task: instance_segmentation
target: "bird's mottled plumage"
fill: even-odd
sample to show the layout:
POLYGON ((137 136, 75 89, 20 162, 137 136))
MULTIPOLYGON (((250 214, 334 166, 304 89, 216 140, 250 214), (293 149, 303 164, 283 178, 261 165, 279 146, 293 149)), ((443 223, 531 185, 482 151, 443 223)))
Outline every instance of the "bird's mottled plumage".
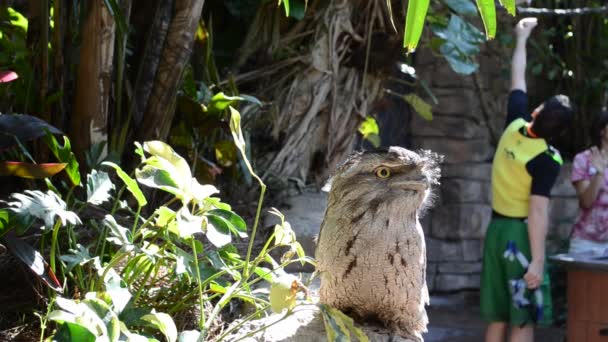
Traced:
POLYGON ((382 152, 362 152, 352 155, 334 174, 324 219, 320 230, 316 252, 317 268, 321 275, 320 301, 348 312, 362 319, 378 319, 398 334, 414 340, 421 340, 421 333, 426 331, 427 319, 425 307, 429 300, 425 277, 426 267, 426 254, 424 236, 418 219, 421 211, 429 202, 431 185, 438 183, 439 175, 438 156, 428 151, 414 152, 398 147, 392 147, 382 152))

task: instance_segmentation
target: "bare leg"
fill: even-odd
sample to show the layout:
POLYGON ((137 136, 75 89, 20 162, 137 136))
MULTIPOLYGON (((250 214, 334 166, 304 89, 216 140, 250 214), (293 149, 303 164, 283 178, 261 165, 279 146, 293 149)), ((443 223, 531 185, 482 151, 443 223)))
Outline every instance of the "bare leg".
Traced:
POLYGON ((485 342, 504 342, 506 333, 507 323, 503 322, 493 322, 488 325, 486 332, 485 338, 485 342))
POLYGON ((533 342, 534 340, 534 326, 532 325, 527 325, 522 328, 521 328, 517 326, 512 326, 511 329, 511 333, 510 342, 533 342))

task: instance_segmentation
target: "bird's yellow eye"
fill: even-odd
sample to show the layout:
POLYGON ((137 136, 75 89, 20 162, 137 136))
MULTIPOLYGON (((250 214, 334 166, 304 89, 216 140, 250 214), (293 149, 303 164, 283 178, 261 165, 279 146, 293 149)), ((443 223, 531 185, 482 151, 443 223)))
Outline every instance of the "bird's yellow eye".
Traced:
POLYGON ((391 173, 390 169, 386 167, 380 167, 375 170, 375 174, 378 178, 385 179, 389 177, 390 177, 391 173))

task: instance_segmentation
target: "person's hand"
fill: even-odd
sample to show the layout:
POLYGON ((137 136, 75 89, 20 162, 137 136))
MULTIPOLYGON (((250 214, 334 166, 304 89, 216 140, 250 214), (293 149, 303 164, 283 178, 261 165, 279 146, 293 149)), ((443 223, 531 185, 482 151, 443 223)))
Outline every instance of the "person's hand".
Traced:
POLYGON ((524 18, 519 21, 515 27, 515 32, 518 38, 525 39, 527 39, 529 36, 534 27, 536 27, 538 23, 537 18, 531 17, 527 17, 529 18, 524 18))
POLYGON ((590 162, 592 167, 599 173, 603 173, 608 166, 608 159, 602 151, 601 151, 595 146, 593 147, 592 147, 590 153, 591 151, 590 162))
POLYGON ((538 288, 541 284, 543 280, 543 276, 544 262, 542 261, 532 261, 529 265, 526 274, 524 275, 524 279, 526 282, 529 289, 534 289, 538 288))

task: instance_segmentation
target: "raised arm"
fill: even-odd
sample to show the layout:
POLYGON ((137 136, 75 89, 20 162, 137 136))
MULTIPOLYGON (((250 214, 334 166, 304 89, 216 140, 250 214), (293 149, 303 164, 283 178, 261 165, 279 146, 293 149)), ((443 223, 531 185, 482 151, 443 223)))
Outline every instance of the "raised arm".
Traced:
POLYGON ((525 92, 527 91, 525 75, 526 67, 526 44, 532 30, 537 24, 537 18, 525 18, 520 20, 515 27, 516 44, 512 59, 511 70, 511 90, 519 89, 525 92))

